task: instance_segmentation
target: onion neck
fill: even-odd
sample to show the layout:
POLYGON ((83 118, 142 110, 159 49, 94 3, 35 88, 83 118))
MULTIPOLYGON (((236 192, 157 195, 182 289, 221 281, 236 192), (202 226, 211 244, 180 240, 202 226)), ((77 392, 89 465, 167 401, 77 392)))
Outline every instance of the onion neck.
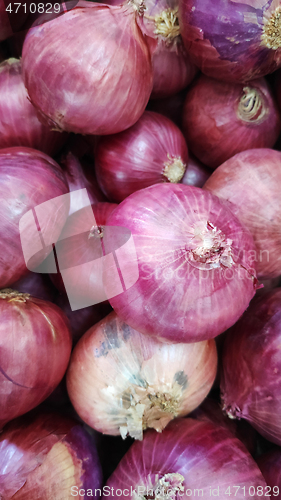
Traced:
POLYGON ((25 302, 32 296, 28 293, 25 293, 19 292, 15 290, 7 288, 8 289, 2 289, 0 292, 0 299, 8 299, 8 302, 25 302))
POLYGON ((169 159, 165 162, 163 175, 168 181, 172 183, 176 183, 180 182, 184 175, 186 170, 186 165, 182 160, 180 157, 171 157, 168 153, 167 158, 169 159))
POLYGON ((262 121, 267 111, 267 108, 262 95, 256 88, 252 88, 247 86, 243 88, 243 94, 239 101, 237 113, 239 118, 243 121, 254 123, 258 123, 262 121))
POLYGON ((180 31, 178 15, 178 8, 172 9, 169 8, 154 17, 155 29, 154 31, 155 35, 162 37, 165 40, 166 44, 171 44, 178 40, 180 35, 180 31))
MULTIPOLYGON (((162 475, 156 474, 152 481, 149 475, 145 487, 147 494, 142 495, 135 493, 134 498, 134 500, 178 500, 183 496, 181 492, 184 492, 184 485, 183 487, 184 478, 181 474, 177 473, 169 473, 162 475)), ((138 491, 138 487, 134 490, 137 492, 138 491)), ((143 484, 142 487, 143 490, 143 484)))
POLYGON ((270 49, 275 50, 279 49, 281 46, 281 7, 279 4, 274 11, 268 14, 266 12, 265 16, 264 25, 261 36, 263 45, 270 49))
POLYGON ((101 239, 103 238, 104 234, 104 226, 101 225, 97 226, 94 225, 91 229, 88 236, 88 239, 92 238, 101 239))
POLYGON ((210 221, 206 221, 206 223, 198 223, 193 229, 193 236, 192 238, 193 248, 186 249, 189 255, 189 261, 197 267, 204 269, 206 267, 210 269, 222 266, 229 268, 233 266, 234 262, 232 254, 232 240, 227 238, 222 231, 215 227, 210 221))

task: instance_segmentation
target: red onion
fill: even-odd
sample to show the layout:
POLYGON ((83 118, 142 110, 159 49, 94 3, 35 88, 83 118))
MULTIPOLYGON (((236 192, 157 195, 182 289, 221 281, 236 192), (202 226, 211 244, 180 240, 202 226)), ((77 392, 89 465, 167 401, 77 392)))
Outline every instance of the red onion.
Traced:
POLYGON ((181 181, 183 184, 202 188, 203 186, 212 173, 212 171, 191 154, 190 153, 189 157, 186 170, 184 175, 181 181))
POLYGON ((118 134, 101 138, 98 144, 95 157, 96 161, 96 172, 98 183, 105 194, 110 200, 120 202, 132 193, 140 189, 162 182, 180 182, 185 172, 188 156, 188 152, 184 137, 176 125, 167 118, 159 114, 147 110, 134 126, 118 134))
POLYGON ((29 270, 36 267, 51 251, 50 243, 56 243, 67 217, 69 208, 68 197, 62 196, 66 194, 68 190, 62 171, 55 161, 43 153, 29 148, 17 147, 0 150, 0 209, 1 213, 0 230, 0 287, 2 288, 13 283, 27 273, 26 261, 28 253, 29 270), (43 247, 31 209, 35 209, 46 247, 43 247), (48 207, 42 204, 50 200, 48 207), (25 250, 25 259, 23 253, 23 246, 25 250))
POLYGON ((270 149, 254 149, 237 154, 215 170, 204 186, 205 189, 222 198, 231 202, 231 210, 251 232, 256 245, 256 252, 251 256, 256 262, 258 277, 264 279, 278 277, 281 273, 281 264, 280 255, 281 247, 280 230, 281 218, 280 195, 281 169, 280 170, 281 153, 270 149))
POLYGON ((37 117, 35 109, 29 101, 27 93, 22 79, 21 70, 21 61, 12 58, 3 62, 0 66, 0 148, 16 146, 25 146, 40 150, 50 155, 55 154, 62 146, 66 140, 66 134, 62 134, 54 131, 40 123, 37 117))
POLYGON ((263 494, 266 484, 256 464, 242 443, 227 430, 208 422, 201 422, 188 418, 174 420, 160 435, 152 430, 146 431, 143 442, 135 441, 105 486, 103 499, 115 500, 117 497, 124 500, 128 497, 127 489, 135 500, 140 500, 152 498, 156 500, 165 499, 183 499, 203 497, 217 497, 225 500, 232 497, 242 500, 246 498, 265 498, 263 494))
POLYGON ((202 72, 211 77, 232 82, 246 82, 266 75, 276 70, 281 64, 281 45, 279 33, 280 29, 280 0, 216 0, 180 0, 180 14, 179 18, 182 37, 186 48, 194 63, 199 66, 202 72))
POLYGON ((1 409, 0 428, 8 421, 31 410, 49 396, 62 379, 68 365, 71 349, 71 338, 67 319, 61 310, 53 304, 10 289, 5 289, 0 292, 1 344, 0 363, 0 405, 1 409))
POLYGON ((53 302, 54 298, 56 294, 56 289, 52 284, 48 276, 42 274, 30 272, 28 274, 19 280, 13 283, 11 289, 19 291, 17 292, 27 293, 35 297, 43 300, 47 300, 53 302))
POLYGON ((78 498, 82 498, 83 492, 92 489, 92 497, 98 499, 100 496, 98 490, 102 485, 102 478, 100 465, 94 441, 84 428, 74 420, 63 417, 55 413, 35 413, 26 415, 8 424, 4 431, 0 436, 0 485, 1 496, 6 499, 24 500, 28 499, 61 500, 71 499, 76 490, 82 491, 78 498))
POLYGON ((73 353, 67 376, 67 389, 73 405, 79 415, 88 425, 105 434, 120 435, 124 438, 128 435, 136 439, 142 439, 144 429, 153 428, 160 432, 165 428, 169 421, 176 417, 188 414, 201 403, 209 391, 215 378, 217 365, 216 343, 212 340, 190 344, 171 344, 161 343, 132 329, 113 312, 87 331, 77 345, 73 353))
POLYGON ((38 27, 32 28, 25 39, 22 58, 24 79, 31 101, 48 122, 59 129, 85 134, 109 134, 119 132, 134 124, 141 116, 148 101, 152 88, 152 71, 149 50, 145 40, 137 24, 138 15, 133 5, 111 7, 106 5, 87 2, 89 6, 79 5, 61 16, 38 27))
POLYGON ((273 147, 279 135, 281 128, 280 114, 274 101, 268 83, 263 79, 255 80, 246 85, 221 82, 202 75, 187 94, 184 106, 183 117, 183 129, 188 144, 193 153, 207 166, 215 168, 236 154, 247 149, 273 147))
POLYGON ((265 479, 268 486, 267 487, 268 496, 271 495, 271 498, 281 499, 281 449, 276 449, 265 454, 260 456, 257 460, 258 465, 265 479))
POLYGON ((227 337, 224 346, 221 381, 221 390, 224 409, 231 418, 243 418, 250 422, 254 428, 269 440, 280 445, 281 441, 281 426, 280 419, 281 403, 280 399, 281 381, 280 375, 281 369, 280 345, 281 339, 281 289, 279 288, 257 298, 252 302, 249 308, 227 337))
MULTIPOLYGON (((145 333, 176 342, 194 342, 215 337, 236 322, 248 305, 255 292, 256 286, 255 272, 251 263, 251 252, 255 251, 251 236, 225 204, 201 189, 180 184, 158 184, 132 194, 117 207, 108 220, 108 225, 126 227, 132 232, 137 257, 127 255, 127 261, 131 263, 131 267, 138 265, 139 271, 139 279, 135 284, 119 295, 110 299, 110 303, 120 317, 133 328, 145 333)), ((108 281, 110 286, 112 269, 108 267, 108 281)))

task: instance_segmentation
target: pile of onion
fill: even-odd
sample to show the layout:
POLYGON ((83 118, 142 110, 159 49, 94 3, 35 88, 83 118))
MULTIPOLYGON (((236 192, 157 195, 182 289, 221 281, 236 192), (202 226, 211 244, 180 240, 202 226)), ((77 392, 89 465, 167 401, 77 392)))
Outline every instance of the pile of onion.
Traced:
POLYGON ((281 368, 280 344, 281 340, 281 289, 277 288, 255 299, 239 321, 229 333, 224 344, 222 363, 221 390, 224 409, 231 418, 245 418, 263 436, 274 443, 281 444, 281 427, 280 418, 281 404, 280 400, 281 380, 280 376, 281 368))
POLYGON ((123 458, 115 471, 106 483, 103 499, 107 498, 111 500, 118 498, 125 500, 134 489, 134 500, 143 500, 151 498, 157 500, 184 499, 202 497, 206 498, 215 497, 224 499, 234 497, 240 500, 251 497, 257 500, 265 495, 266 489, 266 484, 258 467, 242 443, 227 430, 210 422, 197 421, 190 418, 176 420, 170 423, 163 433, 159 434, 152 430, 146 431, 142 442, 136 440, 123 458))
POLYGON ((228 160, 214 171, 205 184, 204 188, 220 198, 228 201, 232 211, 250 231, 256 244, 256 252, 251 256, 256 263, 258 277, 262 279, 278 277, 281 273, 281 262, 280 258, 281 246, 281 207, 280 203, 281 163, 281 152, 270 149, 253 149, 238 154, 228 160))
POLYGON ((207 75, 220 80, 234 82, 246 82, 266 75, 276 70, 281 64, 281 46, 280 29, 281 25, 280 10, 280 2, 276 0, 240 0, 217 0, 216 2, 203 0, 179 0, 179 18, 182 38, 192 61, 207 75))
POLYGON ((99 490, 102 486, 102 474, 94 440, 82 426, 74 420, 59 415, 55 413, 41 413, 33 412, 13 421, 5 427, 4 431, 0 436, 0 489, 1 497, 7 499, 13 498, 18 500, 31 499, 58 500, 69 500, 78 495, 77 491, 80 491, 79 498, 85 497, 85 492, 92 490, 91 496, 96 499, 100 498, 99 490))
POLYGON ((25 413, 38 405, 49 396, 59 383, 67 369, 71 351, 71 338, 68 321, 64 314, 58 307, 51 303, 14 290, 4 289, 0 292, 0 342, 1 346, 0 355, 0 429, 10 420, 25 413))
POLYGON ((132 4, 121 6, 112 6, 90 2, 80 2, 76 7, 53 20, 30 29, 24 41, 22 60, 24 82, 31 100, 41 116, 55 128, 82 134, 109 134, 119 132, 134 124, 141 116, 148 102, 152 88, 152 74, 151 57, 147 43, 137 24, 139 14, 132 4))
POLYGON ((146 111, 134 126, 116 135, 101 137, 96 150, 95 159, 97 180, 102 190, 110 201, 120 202, 135 191, 157 183, 166 182, 176 183, 182 181, 188 160, 188 150, 182 133, 172 121, 158 113, 146 111))
MULTIPOLYGON (((128 278, 133 271, 138 272, 138 280, 131 286, 125 283, 124 292, 110 298, 110 303, 119 316, 127 323, 140 332, 176 342, 194 342, 215 337, 234 324, 248 306, 256 291, 256 281, 252 258, 255 249, 251 235, 232 213, 226 204, 210 193, 201 189, 180 184, 164 183, 148 187, 132 194, 117 207, 108 219, 108 225, 128 229, 132 234, 134 246, 129 248, 124 258, 124 269, 128 268, 128 278)), ((114 269, 114 264, 108 266, 105 276, 105 285, 111 286, 114 269)), ((116 243, 113 238, 105 244, 108 250, 116 243)))
POLYGON ((274 100, 269 86, 264 79, 254 80, 246 85, 240 84, 221 82, 202 75, 187 93, 183 113, 183 128, 187 143, 194 155, 206 165, 212 168, 216 168, 222 163, 241 151, 256 148, 268 148, 273 147, 281 131, 280 113, 274 100))
POLYGON ((138 332, 130 327, 113 312, 90 329, 81 339, 74 350, 67 376, 67 385, 69 396, 79 416, 89 425, 102 433, 116 435, 120 434, 124 439, 127 435, 140 440, 146 428, 153 428, 160 432, 165 428, 169 421, 176 417, 188 414, 201 403, 210 390, 215 378, 217 366, 217 357, 215 341, 211 340, 188 344, 162 343, 138 332))

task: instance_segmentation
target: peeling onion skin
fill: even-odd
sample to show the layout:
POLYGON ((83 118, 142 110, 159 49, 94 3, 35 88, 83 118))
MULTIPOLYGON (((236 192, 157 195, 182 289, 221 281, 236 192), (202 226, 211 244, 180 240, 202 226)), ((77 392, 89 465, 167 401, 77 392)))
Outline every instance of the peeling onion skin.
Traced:
MULTIPOLYGON (((230 497, 225 492, 229 486, 240 485, 235 498, 245 500, 244 485, 246 493, 252 485, 256 490, 258 485, 265 489, 266 485, 261 473, 256 464, 242 443, 228 431, 210 422, 200 422, 190 418, 178 419, 170 423, 161 435, 152 430, 146 431, 143 442, 135 441, 105 485, 109 488, 113 488, 113 493, 105 495, 101 498, 111 500, 116 499, 115 493, 117 489, 126 490, 131 488, 137 491, 139 487, 155 488, 165 478, 170 485, 170 480, 175 479, 173 487, 174 492, 177 485, 180 492, 169 498, 195 499, 199 496, 210 497, 210 486, 213 491, 219 487, 219 498, 225 500, 230 497), (203 489, 203 495, 198 493, 198 489, 203 489), (179 489, 182 485, 183 491, 179 489)), ((135 494, 135 500, 143 500, 150 497, 135 494)), ((265 497, 254 494, 252 498, 256 499, 265 497)), ((122 500, 126 499, 125 493, 118 498, 122 500)), ((170 497, 158 495, 157 499, 170 497)))
POLYGON ((280 0, 179 0, 179 18, 182 37, 186 48, 192 60, 205 75, 224 81, 243 83, 264 76, 277 70, 281 64, 281 45, 279 32, 280 28, 280 0), (271 23, 275 18, 276 30, 271 23), (274 37, 274 31, 278 33, 274 37))
POLYGON ((111 314, 90 329, 82 338, 73 353, 67 376, 67 387, 70 398, 78 414, 88 425, 105 434, 120 435, 124 438, 128 435, 136 439, 142 439, 144 430, 149 427, 155 428, 160 433, 169 421, 176 417, 188 414, 201 403, 208 393, 215 379, 217 368, 217 354, 214 340, 189 344, 165 344, 141 334, 119 319, 115 312, 111 314))
POLYGON ((256 247, 256 263, 258 279, 270 279, 281 275, 281 262, 280 258, 281 244, 281 235, 280 231, 281 223, 280 193, 281 171, 280 165, 281 159, 281 152, 270 149, 254 149, 239 153, 218 167, 209 178, 203 188, 209 191, 220 198, 228 201, 232 211, 249 230, 253 236, 256 247))
POLYGON ((265 479, 267 484, 271 488, 270 492, 277 493, 279 487, 279 494, 277 495, 275 494, 271 496, 277 500, 281 500, 281 453, 280 449, 275 449, 262 455, 257 459, 257 463, 265 479))
MULTIPOLYGON (((6 426, 0 437, 0 493, 4 499, 27 500, 33 499, 48 500, 69 500, 73 498, 71 487, 86 488, 98 489, 102 487, 102 473, 94 441, 84 428, 74 420, 61 416, 56 413, 31 413, 15 420, 6 426)), ((93 498, 98 499, 100 495, 92 493, 93 498)))
MULTIPOLYGON (((252 265, 252 254, 255 250, 251 235, 231 212, 226 204, 213 195, 205 196, 206 190, 180 184, 165 183, 154 185, 134 193, 127 198, 117 207, 108 220, 108 226, 122 226, 128 228, 132 233, 136 250, 137 262, 132 261, 139 268, 139 278, 133 286, 109 301, 113 308, 124 321, 140 332, 155 336, 164 341, 181 342, 195 342, 215 337, 234 324, 247 307, 256 290, 255 270, 252 265)), ((111 269, 107 271, 110 284, 111 269)))
POLYGON ((246 84, 235 84, 218 81, 201 74, 187 94, 183 111, 183 129, 187 143, 195 156, 204 164, 214 169, 236 154, 247 149, 260 148, 272 148, 277 141, 281 128, 280 113, 274 100, 269 86, 264 79, 255 80, 246 84))
POLYGON ((0 293, 0 323, 1 327, 0 338, 1 345, 0 362, 0 429, 9 421, 23 414, 37 406, 48 397, 60 382, 67 368, 70 356, 72 343, 68 320, 62 311, 52 303, 11 290, 4 289, 0 293))
POLYGON ((84 134, 106 135, 119 132, 134 124, 141 116, 147 104, 152 88, 152 75, 151 58, 147 44, 137 24, 137 14, 132 6, 110 6, 88 2, 89 6, 78 6, 58 18, 30 30, 25 39, 22 58, 24 82, 32 102, 42 116, 51 124, 59 129, 84 134))
POLYGON ((281 289, 278 288, 254 300, 239 322, 235 325, 225 340, 222 361, 221 392, 224 409, 231 418, 245 418, 265 438, 277 444, 281 445, 281 428, 279 415, 281 410, 280 394, 281 386, 280 374, 281 366, 280 351, 281 329, 281 314, 280 309, 281 289))
POLYGON ((125 131, 111 136, 101 137, 97 147, 95 157, 96 175, 100 187, 109 200, 116 202, 120 202, 137 190, 163 182, 180 182, 185 172, 188 159, 188 149, 183 134, 172 121, 160 114, 146 110, 137 123, 125 131))

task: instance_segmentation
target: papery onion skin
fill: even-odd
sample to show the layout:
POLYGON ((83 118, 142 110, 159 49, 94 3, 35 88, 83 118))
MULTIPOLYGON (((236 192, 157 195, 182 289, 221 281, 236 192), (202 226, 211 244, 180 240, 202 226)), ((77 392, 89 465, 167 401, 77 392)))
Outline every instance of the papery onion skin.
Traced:
POLYGON ((217 168, 209 178, 203 188, 211 192, 222 199, 228 200, 231 204, 231 210, 250 231, 254 239, 257 250, 255 258, 258 278, 265 279, 275 278, 281 274, 281 268, 280 251, 281 247, 280 228, 281 221, 280 196, 281 168, 280 169, 281 152, 270 149, 254 149, 239 153, 217 168))
POLYGON ((32 412, 22 417, 17 419, 6 426, 0 437, 0 493, 6 499, 25 500, 33 498, 44 500, 65 500, 73 498, 72 488, 93 488, 93 498, 99 499, 98 488, 102 487, 102 473, 95 445, 93 439, 82 426, 74 420, 61 416, 56 413, 42 413, 32 412))
POLYGON ((88 6, 77 7, 58 18, 30 30, 24 42, 22 59, 24 80, 32 103, 47 120, 59 129, 84 134, 110 134, 119 132, 134 124, 142 114, 148 101, 152 88, 152 70, 149 49, 136 21, 137 14, 132 6, 110 6, 88 2, 88 6))
POLYGON ((186 95, 183 112, 183 129, 187 143, 195 156, 204 164, 214 169, 236 154, 247 149, 260 148, 269 148, 273 147, 280 133, 281 127, 280 113, 274 100, 269 86, 264 79, 255 80, 246 84, 235 84, 217 81, 202 74, 186 95))
POLYGON ((165 428, 169 421, 176 417, 188 414, 202 402, 211 388, 216 375, 217 363, 217 354, 214 340, 191 344, 165 344, 141 334, 119 319, 115 312, 111 314, 90 329, 82 338, 73 353, 67 376, 67 386, 70 399, 80 417, 89 425, 102 433, 115 435, 130 436, 137 439, 142 439, 144 429, 151 427, 160 432, 165 428))
POLYGON ((96 173, 98 182, 102 190, 111 201, 119 202, 124 200, 127 196, 140 189, 163 182, 180 182, 185 172, 188 156, 188 149, 182 133, 174 123, 160 114, 149 111, 145 111, 139 121, 132 127, 118 134, 101 138, 98 144, 95 157, 96 163, 96 173))
POLYGON ((268 1, 264 0, 216 0, 181 0, 179 4, 180 9, 179 18, 182 37, 186 48, 192 60, 201 70, 206 75, 220 80, 234 82, 246 82, 266 75, 275 71, 281 64, 280 38, 279 34, 280 26, 280 19, 279 15, 280 7, 279 1, 273 0, 268 1))
POLYGON ((280 398, 281 381, 280 377, 281 365, 280 350, 281 328, 281 289, 278 288, 255 299, 239 321, 229 333, 224 344, 222 361, 221 392, 224 409, 230 417, 247 419, 260 434, 276 444, 281 444, 281 428, 279 416, 281 407, 280 398))
POLYGON ((1 343, 0 368, 0 428, 12 419, 25 413, 38 405, 49 396, 61 380, 67 368, 71 351, 71 337, 67 318, 61 310, 52 303, 11 290, 4 289, 0 293, 1 343))
POLYGON ((190 418, 177 419, 169 424, 161 435, 152 430, 146 431, 143 442, 135 442, 123 458, 115 471, 106 483, 108 489, 102 498, 112 500, 116 498, 117 489, 123 492, 120 496, 121 500, 126 500, 126 488, 134 488, 139 495, 135 495, 136 500, 141 500, 151 497, 145 495, 146 491, 158 485, 161 489, 161 480, 167 480, 168 485, 175 495, 169 498, 195 499, 202 496, 205 498, 210 496, 216 496, 224 500, 229 499, 229 492, 234 493, 233 484, 241 487, 236 492, 236 499, 245 499, 248 495, 249 488, 252 487, 253 499, 264 498, 266 496, 257 494, 257 487, 260 486, 260 492, 265 490, 266 484, 256 464, 242 443, 228 431, 210 422, 200 422, 190 418), (243 492, 243 485, 245 488, 246 496, 243 492), (178 495, 175 491, 178 486, 178 495))
MULTIPOLYGON (((62 170, 53 159, 41 152, 30 148, 19 147, 0 149, 0 210, 1 214, 0 231, 0 287, 5 288, 24 276, 28 272, 23 254, 19 231, 19 223, 21 218, 30 210, 45 202, 54 198, 68 193, 68 188, 62 170)), ((48 233, 52 238, 52 242, 56 242, 68 215, 69 205, 66 199, 62 196, 62 200, 57 205, 57 210, 49 224, 48 233)), ((41 254, 35 257, 37 265, 44 259, 50 250, 46 249, 41 254)))
POLYGON ((28 95, 23 82, 21 72, 21 61, 11 58, 1 63, 0 68, 0 148, 4 148, 16 146, 24 146, 37 149, 51 156, 57 153, 67 139, 67 135, 51 130, 49 127, 45 126, 38 120, 35 108, 28 99, 28 95))
POLYGON ((271 496, 279 500, 281 499, 281 453, 280 449, 275 449, 262 455, 257 459, 257 463, 265 479, 267 484, 270 488, 271 496))
MULTIPOLYGON (((127 198, 117 207, 108 220, 108 226, 122 226, 131 230, 136 250, 136 259, 131 256, 131 266, 138 266, 139 277, 136 283, 118 296, 110 299, 111 306, 123 320, 138 331, 174 342, 194 342, 215 337, 235 323, 247 307, 256 290, 255 270, 252 265, 252 254, 255 250, 251 236, 229 209, 227 205, 216 197, 205 195, 206 191, 194 187, 177 184, 166 183, 152 186, 134 193, 127 198)), ((110 286, 111 269, 108 267, 108 282, 110 286)))
POLYGON ((201 163, 198 159, 191 154, 189 154, 188 164, 184 175, 181 182, 186 185, 202 188, 212 173, 212 170, 207 167, 201 163))

